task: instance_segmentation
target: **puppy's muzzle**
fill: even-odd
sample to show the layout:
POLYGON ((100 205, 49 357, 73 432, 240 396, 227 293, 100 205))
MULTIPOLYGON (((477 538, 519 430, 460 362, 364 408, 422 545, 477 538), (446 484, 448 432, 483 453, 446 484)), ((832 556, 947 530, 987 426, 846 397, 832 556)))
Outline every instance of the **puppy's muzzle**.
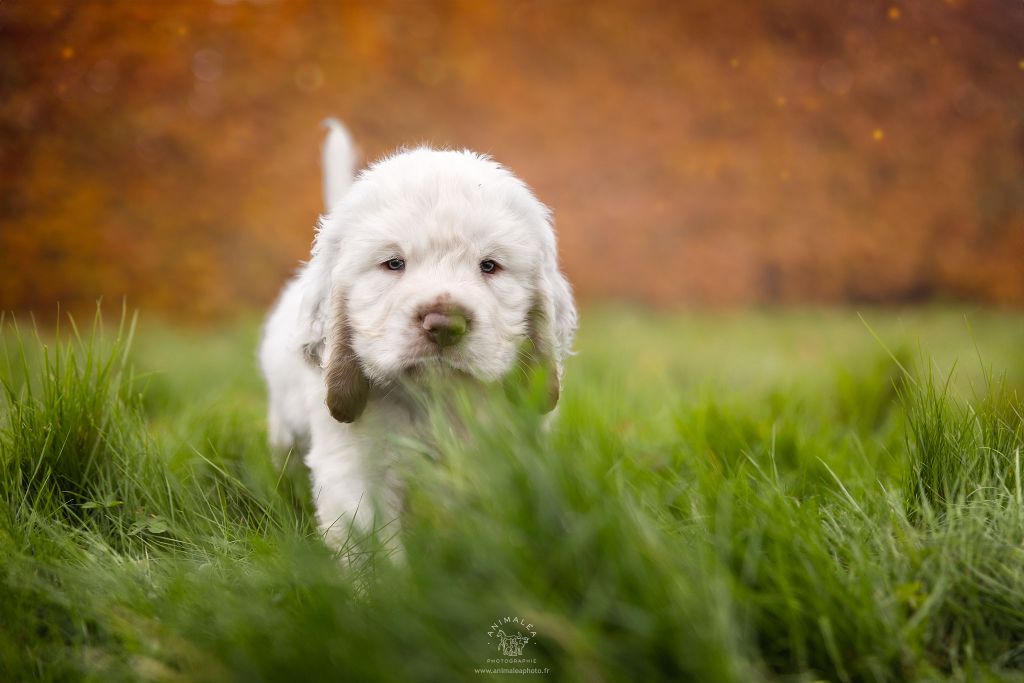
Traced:
POLYGON ((469 329, 470 320, 464 309, 451 304, 441 304, 424 309, 420 315, 420 325, 428 339, 439 347, 448 347, 456 345, 465 336, 469 329))

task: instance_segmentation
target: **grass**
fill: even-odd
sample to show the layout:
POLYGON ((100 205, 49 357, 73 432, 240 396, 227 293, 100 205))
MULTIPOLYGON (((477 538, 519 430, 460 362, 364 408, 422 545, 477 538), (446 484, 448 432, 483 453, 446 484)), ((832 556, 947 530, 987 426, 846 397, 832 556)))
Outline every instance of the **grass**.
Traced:
POLYGON ((588 312, 568 374, 557 425, 545 434, 533 413, 495 399, 492 411, 456 433, 439 422, 428 439, 408 445, 404 561, 393 563, 378 553, 346 570, 319 541, 302 472, 282 475, 273 468, 265 443, 262 388, 255 366, 256 323, 242 323, 217 331, 187 332, 154 324, 114 326, 44 336, 6 325, 0 366, 0 680, 486 680, 477 669, 532 667, 548 680, 931 680, 1024 679, 1024 410, 1016 390, 1024 385, 1024 316, 1015 313, 918 311, 852 313, 819 311, 671 316, 606 309, 588 312), (492 625, 507 615, 530 623, 523 663, 501 663, 492 625))

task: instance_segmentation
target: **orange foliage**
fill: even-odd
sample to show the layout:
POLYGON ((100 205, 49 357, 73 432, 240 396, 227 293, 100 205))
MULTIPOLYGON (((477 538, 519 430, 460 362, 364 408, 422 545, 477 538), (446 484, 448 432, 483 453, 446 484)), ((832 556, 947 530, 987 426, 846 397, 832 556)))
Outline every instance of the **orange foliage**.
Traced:
POLYGON ((726 3, 718 1, 600 3, 496 2, 195 2, 30 2, 0 4, 0 308, 50 310, 58 300, 72 308, 126 295, 131 304, 198 319, 269 301, 308 247, 319 208, 318 121, 329 114, 345 119, 371 159, 398 145, 422 142, 486 150, 518 172, 556 212, 565 266, 582 299, 617 297, 663 305, 877 302, 954 298, 1020 305, 1024 294, 1024 4, 993 0, 726 3))

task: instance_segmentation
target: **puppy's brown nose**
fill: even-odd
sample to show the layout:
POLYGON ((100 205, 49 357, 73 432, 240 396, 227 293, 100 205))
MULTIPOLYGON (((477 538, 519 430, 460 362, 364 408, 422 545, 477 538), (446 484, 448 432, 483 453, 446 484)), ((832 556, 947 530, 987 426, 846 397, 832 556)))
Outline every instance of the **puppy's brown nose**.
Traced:
POLYGON ((468 330, 468 321, 464 312, 454 307, 428 309, 424 312, 421 318, 422 327, 431 341, 441 347, 452 346, 459 342, 468 330))

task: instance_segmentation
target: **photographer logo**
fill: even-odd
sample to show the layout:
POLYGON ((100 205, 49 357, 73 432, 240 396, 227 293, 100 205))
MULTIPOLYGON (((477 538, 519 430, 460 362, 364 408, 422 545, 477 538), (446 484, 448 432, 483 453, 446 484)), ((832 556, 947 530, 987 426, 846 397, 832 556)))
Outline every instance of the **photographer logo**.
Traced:
POLYGON ((533 625, 518 617, 512 617, 504 616, 492 623, 488 632, 488 637, 495 641, 497 648, 502 655, 508 657, 522 657, 525 646, 537 635, 533 625))

